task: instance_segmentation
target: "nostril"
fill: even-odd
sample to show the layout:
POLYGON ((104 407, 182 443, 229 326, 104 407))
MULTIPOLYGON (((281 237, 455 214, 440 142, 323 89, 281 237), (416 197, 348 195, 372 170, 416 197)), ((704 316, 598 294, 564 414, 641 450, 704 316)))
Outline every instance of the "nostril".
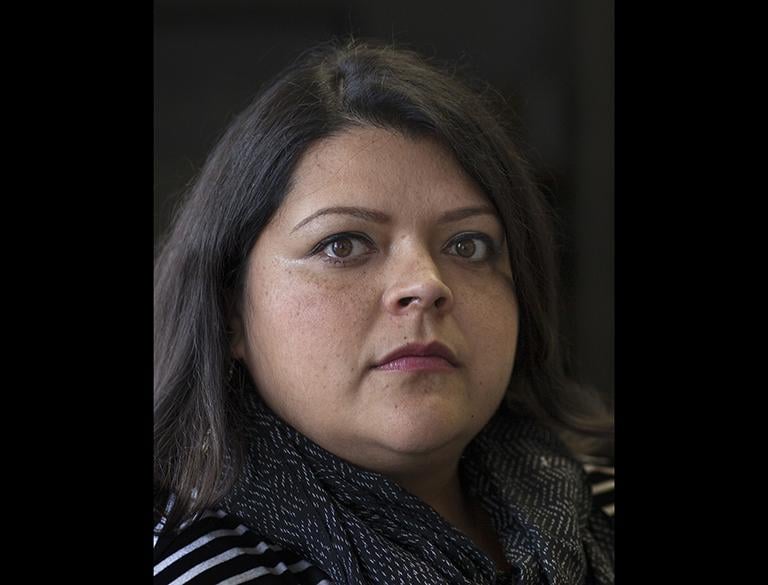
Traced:
POLYGON ((440 297, 435 301, 435 305, 438 309, 442 307, 445 303, 446 302, 446 298, 444 297, 440 297))
POLYGON ((405 307, 409 305, 416 297, 404 297, 399 300, 399 305, 403 307, 405 307))

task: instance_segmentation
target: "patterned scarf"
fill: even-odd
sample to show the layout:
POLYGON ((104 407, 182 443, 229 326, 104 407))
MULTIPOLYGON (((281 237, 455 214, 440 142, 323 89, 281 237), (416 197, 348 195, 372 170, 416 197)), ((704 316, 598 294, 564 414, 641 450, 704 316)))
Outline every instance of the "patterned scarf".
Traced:
POLYGON ((489 514, 513 572, 502 573, 471 540, 447 522, 428 505, 382 475, 362 469, 326 451, 273 414, 254 392, 246 396, 249 424, 245 430, 249 444, 248 460, 236 485, 221 506, 240 519, 254 531, 298 553, 324 571, 336 585, 425 585, 468 584, 573 585, 613 583, 613 533, 604 515, 592 509, 590 490, 583 468, 551 432, 531 420, 512 415, 504 405, 466 449, 460 464, 462 483, 489 514))

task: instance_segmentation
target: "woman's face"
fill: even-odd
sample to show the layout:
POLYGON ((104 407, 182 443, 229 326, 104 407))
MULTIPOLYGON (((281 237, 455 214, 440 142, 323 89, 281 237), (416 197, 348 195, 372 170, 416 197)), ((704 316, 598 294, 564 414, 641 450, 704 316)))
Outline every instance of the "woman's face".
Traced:
POLYGON ((265 402, 283 419, 324 448, 356 464, 382 472, 394 471, 428 457, 457 455, 482 428, 500 404, 512 372, 518 331, 518 312, 503 227, 489 201, 446 149, 431 139, 412 139, 383 129, 357 128, 315 144, 298 164, 292 188, 277 214, 260 236, 250 254, 241 320, 235 322, 234 356, 244 360, 265 402), (406 344, 436 341, 446 345, 454 358, 405 358, 377 367, 387 355, 406 344))

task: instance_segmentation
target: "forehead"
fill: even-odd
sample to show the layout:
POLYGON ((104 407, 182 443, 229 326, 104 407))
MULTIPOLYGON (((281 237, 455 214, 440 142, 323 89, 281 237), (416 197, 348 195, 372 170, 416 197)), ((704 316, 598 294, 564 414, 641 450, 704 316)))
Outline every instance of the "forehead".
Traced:
POLYGON ((394 216, 428 216, 454 207, 489 204, 488 200, 479 187, 464 171, 449 150, 436 139, 428 137, 411 138, 394 131, 367 127, 351 129, 313 144, 300 160, 293 175, 292 186, 281 209, 281 214, 292 220, 328 205, 362 205, 378 209, 394 216))

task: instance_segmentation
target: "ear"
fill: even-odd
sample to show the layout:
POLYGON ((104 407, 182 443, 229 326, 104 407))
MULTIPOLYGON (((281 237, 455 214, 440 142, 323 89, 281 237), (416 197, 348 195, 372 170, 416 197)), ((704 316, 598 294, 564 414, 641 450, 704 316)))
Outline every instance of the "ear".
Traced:
POLYGON ((229 333, 230 351, 235 359, 243 361, 245 360, 245 339, 244 328, 242 320, 239 316, 235 315, 230 319, 228 331, 229 333))

